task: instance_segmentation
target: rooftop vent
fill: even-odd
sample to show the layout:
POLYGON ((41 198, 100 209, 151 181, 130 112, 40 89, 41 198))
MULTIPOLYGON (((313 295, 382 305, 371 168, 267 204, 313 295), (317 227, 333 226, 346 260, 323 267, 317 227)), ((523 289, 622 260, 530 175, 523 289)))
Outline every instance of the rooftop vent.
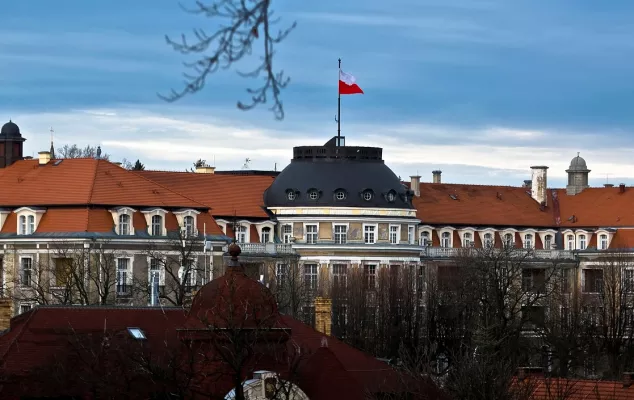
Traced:
POLYGON ((130 327, 129 326, 128 331, 133 338, 139 340, 144 340, 147 338, 146 337, 143 331, 139 328, 134 327, 130 327))
POLYGON ((452 200, 457 200, 459 199, 457 194, 451 194, 449 195, 452 200))
POLYGON ((625 185, 626 184, 622 183, 620 184, 619 185, 619 193, 624 193, 625 191, 625 185))

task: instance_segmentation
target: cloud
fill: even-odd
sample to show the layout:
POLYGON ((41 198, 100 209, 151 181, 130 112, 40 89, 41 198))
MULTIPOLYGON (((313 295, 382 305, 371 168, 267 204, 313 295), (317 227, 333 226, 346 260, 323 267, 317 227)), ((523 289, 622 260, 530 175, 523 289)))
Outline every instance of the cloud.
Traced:
MULTIPOLYGON (((251 169, 281 169, 292 159, 292 147, 300 145, 321 145, 330 138, 308 119, 302 124, 296 121, 291 134, 280 125, 264 122, 255 114, 249 118, 237 118, 246 114, 226 110, 214 110, 213 115, 225 115, 225 118, 209 117, 209 110, 174 108, 168 115, 163 108, 149 106, 144 108, 87 109, 56 113, 24 113, 15 117, 27 139, 26 154, 48 148, 49 126, 54 125, 57 146, 67 143, 76 143, 81 146, 100 144, 105 152, 112 154, 114 159, 141 159, 148 168, 183 170, 199 157, 215 163, 218 169, 240 169, 246 158, 252 159, 251 169)), ((520 184, 522 180, 530 178, 530 165, 548 165, 551 183, 564 184, 565 170, 575 154, 566 146, 549 146, 549 139, 558 135, 547 130, 495 127, 469 128, 453 126, 441 126, 411 123, 407 125, 365 126, 347 125, 348 145, 362 145, 383 147, 385 161, 396 173, 404 178, 417 173, 431 176, 431 170, 439 168, 444 171, 443 180, 449 182, 488 184, 520 184), (427 139, 444 135, 444 141, 427 139)), ((596 181, 604 180, 606 173, 613 177, 634 178, 634 166, 630 160, 634 145, 629 146, 611 150, 608 143, 601 147, 587 148, 582 152, 596 181)), ((577 140, 577 146, 582 146, 583 140, 577 140)), ((592 134, 581 137, 592 138, 592 134)))

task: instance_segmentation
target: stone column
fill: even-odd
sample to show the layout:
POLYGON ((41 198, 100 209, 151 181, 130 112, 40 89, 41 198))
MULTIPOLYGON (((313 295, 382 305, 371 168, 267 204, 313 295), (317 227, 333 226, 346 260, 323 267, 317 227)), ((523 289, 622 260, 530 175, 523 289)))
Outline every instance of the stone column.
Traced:
POLYGON ((315 328, 316 330, 329 336, 331 335, 332 315, 332 299, 320 297, 316 297, 314 302, 315 306, 315 328))

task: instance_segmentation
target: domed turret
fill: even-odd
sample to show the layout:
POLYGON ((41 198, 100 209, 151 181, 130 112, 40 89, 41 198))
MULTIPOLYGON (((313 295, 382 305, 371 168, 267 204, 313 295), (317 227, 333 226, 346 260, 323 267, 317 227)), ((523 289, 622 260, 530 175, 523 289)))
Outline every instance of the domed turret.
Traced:
POLYGON ((6 138, 22 138, 18 125, 13 122, 10 119, 10 121, 4 124, 0 130, 0 136, 6 138))
POLYGON ((259 282, 247 276, 238 260, 241 249, 235 242, 228 248, 231 258, 224 275, 209 282, 200 289, 193 299, 188 318, 190 325, 202 324, 215 327, 252 328, 272 327, 277 321, 279 314, 276 300, 272 292, 265 286, 259 282))
POLYGON ((23 142, 25 141, 20 132, 18 125, 11 121, 9 121, 0 128, 0 169, 9 166, 15 162, 23 159, 23 142))
POLYGON ((568 195, 575 195, 582 192, 585 188, 589 187, 588 182, 588 178, 590 170, 587 167, 586 161, 579 154, 571 160, 569 168, 566 171, 568 175, 568 183, 566 187, 566 191, 568 195))

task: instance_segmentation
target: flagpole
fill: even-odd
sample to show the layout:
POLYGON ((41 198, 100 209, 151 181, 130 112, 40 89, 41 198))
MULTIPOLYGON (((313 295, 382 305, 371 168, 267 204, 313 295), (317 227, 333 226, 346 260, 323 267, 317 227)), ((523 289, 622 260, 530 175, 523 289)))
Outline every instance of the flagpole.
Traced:
MULTIPOLYGON (((338 126, 337 131, 337 147, 341 146, 340 145, 340 137, 341 139, 340 130, 340 115, 341 97, 341 93, 339 89, 339 81, 338 83, 338 100, 337 121, 338 126)), ((339 57, 338 62, 339 72, 340 74, 341 68, 341 60, 339 57)), ((340 76, 339 75, 338 78, 338 82, 340 78, 340 76)))

